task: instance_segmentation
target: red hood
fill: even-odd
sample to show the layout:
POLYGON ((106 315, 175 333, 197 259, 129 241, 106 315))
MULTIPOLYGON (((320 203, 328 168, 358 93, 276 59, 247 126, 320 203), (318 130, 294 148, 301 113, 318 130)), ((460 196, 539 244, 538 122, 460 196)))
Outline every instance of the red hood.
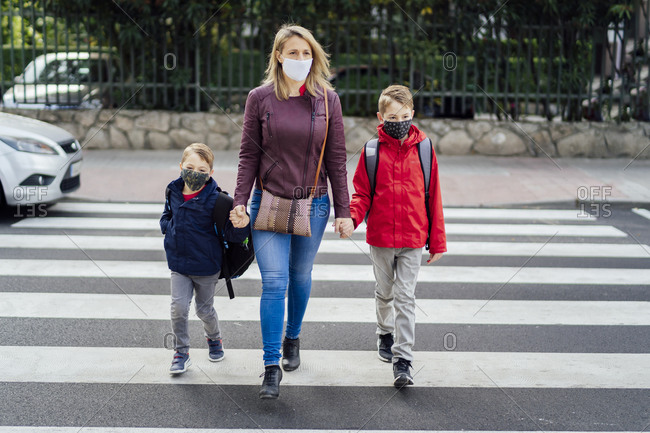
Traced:
MULTIPOLYGON (((408 136, 405 140, 403 145, 407 148, 416 144, 420 142, 426 138, 426 135, 421 131, 414 125, 411 125, 408 136)), ((387 144, 393 146, 400 146, 400 140, 395 139, 386 133, 383 128, 383 124, 379 124, 377 127, 379 142, 387 144)))

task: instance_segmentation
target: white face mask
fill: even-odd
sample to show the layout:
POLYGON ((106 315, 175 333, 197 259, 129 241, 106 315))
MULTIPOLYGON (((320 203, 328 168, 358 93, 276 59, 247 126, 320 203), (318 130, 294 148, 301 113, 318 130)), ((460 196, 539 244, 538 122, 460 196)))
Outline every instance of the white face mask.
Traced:
POLYGON ((285 58, 282 67, 286 75, 290 78, 296 81, 304 81, 309 74, 313 59, 303 60, 296 60, 285 58))

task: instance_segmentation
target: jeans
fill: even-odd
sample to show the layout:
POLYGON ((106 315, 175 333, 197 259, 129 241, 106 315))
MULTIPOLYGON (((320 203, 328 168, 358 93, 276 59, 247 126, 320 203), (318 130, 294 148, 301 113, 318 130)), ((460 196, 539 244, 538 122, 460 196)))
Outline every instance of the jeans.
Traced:
MULTIPOLYGON (((260 318, 264 353, 263 357, 264 365, 276 365, 280 362, 283 325, 285 314, 285 296, 288 290, 286 338, 298 338, 311 290, 311 274, 314 260, 329 218, 330 208, 329 197, 324 195, 313 200, 310 217, 312 236, 307 237, 257 230, 252 230, 255 252, 262 279, 262 294, 260 302, 260 318)), ((253 225, 257 216, 261 199, 261 191, 256 188, 251 201, 251 222, 253 225)))
POLYGON ((205 336, 213 340, 220 339, 220 332, 217 314, 213 306, 215 287, 220 273, 209 276, 190 276, 171 271, 171 318, 172 328, 175 338, 175 350, 184 353, 188 353, 190 345, 189 327, 188 320, 190 305, 195 292, 195 307, 196 313, 203 323, 205 336))

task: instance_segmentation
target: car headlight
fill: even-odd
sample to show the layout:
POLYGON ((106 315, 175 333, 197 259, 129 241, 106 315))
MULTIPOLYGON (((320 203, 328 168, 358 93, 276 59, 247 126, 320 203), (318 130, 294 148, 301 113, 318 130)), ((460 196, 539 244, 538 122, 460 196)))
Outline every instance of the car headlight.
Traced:
POLYGON ((2 141, 11 147, 19 151, 34 153, 56 155, 57 153, 55 149, 49 145, 36 139, 28 138, 0 137, 2 141))

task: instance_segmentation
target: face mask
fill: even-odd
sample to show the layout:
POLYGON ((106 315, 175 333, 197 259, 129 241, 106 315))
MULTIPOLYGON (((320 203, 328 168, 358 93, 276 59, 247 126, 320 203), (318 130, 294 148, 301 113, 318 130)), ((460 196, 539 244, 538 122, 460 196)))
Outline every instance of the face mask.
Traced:
POLYGON ((384 130, 389 136, 398 140, 402 139, 409 132, 412 122, 412 118, 404 121, 384 121, 383 128, 384 130))
POLYGON ((313 60, 313 59, 304 60, 302 61, 285 58, 282 67, 286 75, 290 78, 296 81, 301 81, 305 80, 310 70, 313 60))
POLYGON ((209 173, 203 173, 189 169, 182 169, 181 177, 185 184, 189 189, 193 191, 197 191, 201 189, 207 182, 210 176, 209 173))

